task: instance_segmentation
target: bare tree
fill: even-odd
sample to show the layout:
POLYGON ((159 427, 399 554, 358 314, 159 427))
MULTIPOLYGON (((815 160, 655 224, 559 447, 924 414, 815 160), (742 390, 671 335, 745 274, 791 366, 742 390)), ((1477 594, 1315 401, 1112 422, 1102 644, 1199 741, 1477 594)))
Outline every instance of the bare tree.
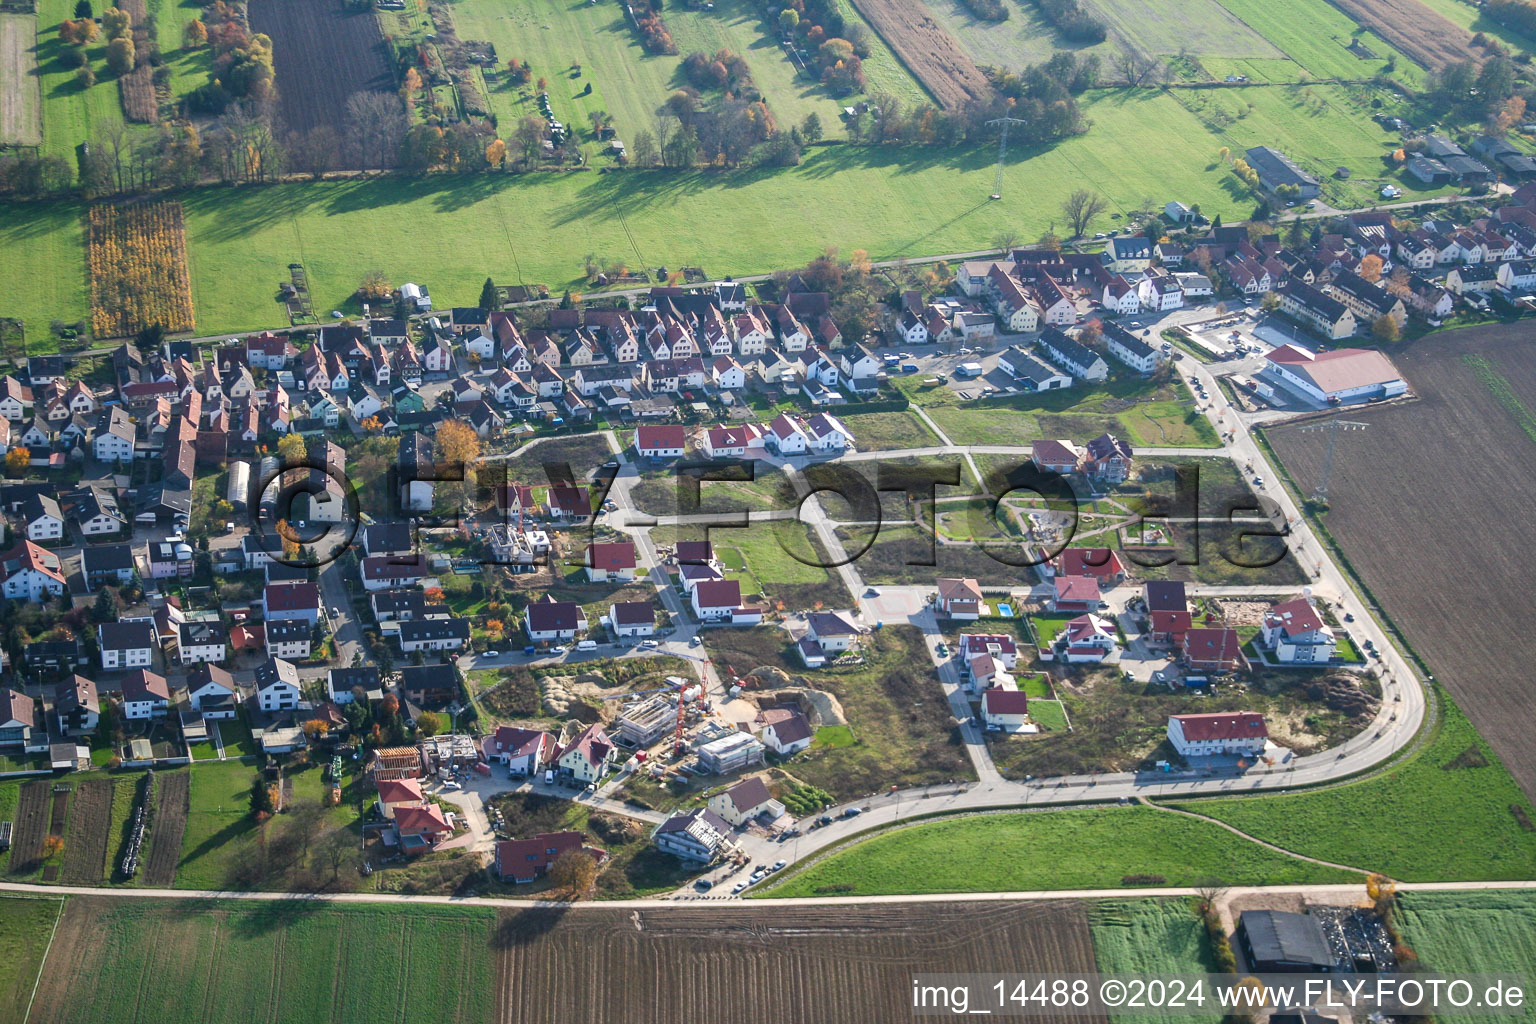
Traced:
POLYGON ((1093 220, 1107 208, 1107 202, 1100 194, 1083 189, 1075 190, 1063 203, 1062 212, 1072 231, 1072 238, 1081 237, 1093 220))
POLYGON ((375 168, 382 170, 394 163, 408 125, 401 101, 395 93, 365 92, 352 93, 347 102, 348 139, 363 169, 375 168))
POLYGON ((296 171, 309 174, 313 178, 318 178, 336 166, 336 155, 341 143, 334 129, 328 125, 319 125, 304 133, 292 132, 285 139, 289 165, 296 171))
POLYGON ((1114 66, 1124 77, 1127 84, 1134 87, 1146 84, 1162 64, 1159 59, 1134 47, 1127 47, 1114 56, 1114 66))
POLYGON ((1197 910, 1204 916, 1214 913, 1218 902, 1224 897, 1228 890, 1228 886, 1219 879, 1212 877, 1206 877, 1198 882, 1195 888, 1197 904, 1197 910))
POLYGON ((1018 232, 1011 229, 1005 229, 996 233, 992 239, 993 246, 1005 255, 1015 248, 1018 242, 1018 232))

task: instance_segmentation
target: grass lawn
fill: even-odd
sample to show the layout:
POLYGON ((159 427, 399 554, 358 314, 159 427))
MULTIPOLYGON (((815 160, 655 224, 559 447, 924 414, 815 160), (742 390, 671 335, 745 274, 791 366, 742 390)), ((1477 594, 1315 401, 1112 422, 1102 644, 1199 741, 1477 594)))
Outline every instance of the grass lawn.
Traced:
POLYGON ((1180 806, 1228 823, 1256 837, 1309 856, 1382 872, 1405 881, 1519 879, 1536 876, 1536 813, 1490 749, 1450 699, 1441 692, 1442 720, 1434 739, 1406 763, 1369 778, 1336 787, 1290 795, 1183 802, 1180 806))
MULTIPOLYGON (((251 188, 201 188, 183 193, 198 331, 211 334, 266 327, 283 321, 273 290, 292 260, 305 262, 316 309, 356 309, 350 298, 366 271, 379 268, 394 282, 419 278, 443 307, 474 302, 485 277, 562 286, 580 278, 585 253, 647 266, 699 265, 710 275, 742 274, 801 264, 834 238, 845 252, 864 247, 875 260, 985 248, 1002 222, 1030 239, 1058 220, 1061 201, 1076 188, 1100 191, 1111 205, 1105 216, 1141 207, 1145 197, 1169 194, 1231 220, 1252 210, 1252 196, 1230 194, 1231 171, 1212 166, 1217 148, 1237 141, 1289 143, 1266 136, 1273 119, 1252 117, 1217 134, 1164 90, 1103 90, 1083 97, 1090 132, 1045 148, 1015 147, 1005 171, 1004 200, 991 203, 996 152, 984 144, 964 150, 845 147, 814 148, 797 168, 685 173, 653 172, 387 177, 251 188), (1125 161, 1126 151, 1167 154, 1157 161, 1125 161), (750 225, 749 230, 721 231, 720 224, 750 225), (814 239, 801 229, 806 222, 819 225, 814 239)), ((17 204, 0 213, 0 244, 14 257, 8 311, 36 325, 85 314, 79 204, 17 204)), ((1388 138, 1364 133, 1354 108, 1341 101, 1307 130, 1328 147, 1316 157, 1365 170, 1383 152, 1388 138)), ((1249 98, 1266 109, 1272 105, 1254 89, 1220 90, 1226 103, 1249 98)), ((460 21, 464 38, 484 37, 472 22, 460 21)), ((620 9, 598 5, 606 18, 620 9)))
POLYGON ((807 671, 789 652, 788 633, 771 627, 705 631, 705 646, 722 675, 742 676, 762 666, 780 668, 810 687, 832 693, 842 705, 853 740, 846 744, 842 735, 786 762, 782 769, 795 778, 833 794, 840 800, 897 785, 908 787, 973 776, 918 630, 907 626, 889 626, 867 637, 863 646, 865 665, 807 671))
MULTIPOLYGON (((836 571, 825 567, 832 560, 823 550, 811 527, 796 520, 778 520, 754 524, 750 529, 718 528, 709 531, 709 537, 728 577, 740 580, 744 598, 760 593, 790 609, 805 610, 820 604, 827 607, 846 607, 852 600, 836 571)), ((669 545, 680 538, 686 540, 703 539, 703 531, 696 528, 659 528, 652 530, 653 541, 669 545)))
POLYGON ((1054 732, 1064 732, 1067 728, 1068 722, 1062 702, 1058 700, 1037 700, 1031 699, 1028 704, 1030 717, 1044 730, 1054 732))
POLYGON ((68 906, 62 928, 87 915, 71 932, 86 938, 69 956, 79 966, 81 983, 64 986, 66 1004, 52 1009, 60 1020, 129 1020, 145 1015, 156 1019, 194 1021, 247 1021, 256 1007, 273 1020, 313 1020, 315 1007, 328 1006, 339 1020, 361 1020, 376 1016, 380 999, 389 1000, 391 1018, 405 1022, 484 1020, 493 999, 495 910, 487 908, 435 906, 353 906, 284 902, 123 900, 78 898, 68 906))
POLYGON ((1008 505, 989 498, 966 498, 938 503, 936 509, 924 508, 924 521, 932 521, 931 511, 937 511, 935 529, 940 536, 948 540, 996 543, 1021 540, 1024 531, 1008 505))
POLYGON ((1003 556, 1022 562, 1025 556, 1021 543, 989 545, 987 549, 975 545, 937 544, 933 535, 910 524, 898 523, 882 525, 872 544, 860 553, 872 534, 868 528, 838 529, 848 555, 855 556, 859 572, 868 583, 875 585, 932 585, 935 578, 943 576, 974 577, 986 586, 1022 586, 1034 584, 1032 568, 1008 564, 986 553, 995 546, 1003 556))
POLYGON ((62 908, 62 901, 52 898, 0 897, 0 1024, 20 1024, 25 1020, 35 984, 59 914, 62 908))
POLYGON ((927 426, 911 411, 891 411, 885 412, 836 414, 852 433, 856 448, 861 451, 879 451, 933 446, 939 444, 939 440, 927 426))
POLYGON ((1189 885, 1207 877, 1219 877, 1229 884, 1285 884, 1351 882, 1360 876, 1314 865, 1272 852, 1211 825, 1142 807, 989 814, 916 825, 881 834, 843 850, 796 874, 768 894, 773 897, 807 897, 834 891, 840 894, 888 894, 1105 888, 1118 887, 1128 875, 1162 875, 1169 885, 1189 885))
POLYGON ((253 756, 258 753, 249 725, 240 717, 233 720, 220 721, 216 723, 224 746, 227 757, 240 756, 253 756))
MULTIPOLYGON (((1453 975, 1496 973, 1529 974, 1531 965, 1536 962, 1536 893, 1528 891, 1406 892, 1398 897, 1397 923, 1404 942, 1417 953, 1426 970, 1453 975)), ((1534 1018, 1528 1002, 1524 1017, 1468 1017, 1479 1024, 1534 1018)))
POLYGON ((1123 378, 1087 388, 1075 388, 1045 396, 1020 396, 1001 402, 960 404, 948 388, 909 391, 909 396, 923 403, 928 413, 954 444, 1027 446, 1031 441, 1046 438, 1070 438, 1082 443, 1104 432, 1115 432, 1136 447, 1219 447, 1219 442, 1207 419, 1197 411, 1183 383, 1159 384, 1134 378, 1123 378))
MULTIPOLYGON (((257 771, 248 763, 222 762, 195 766, 191 771, 190 806, 175 883, 178 888, 204 889, 286 888, 307 866, 302 855, 289 862, 275 849, 287 845, 279 841, 321 802, 325 785, 321 766, 288 771, 293 795, 288 811, 259 826, 250 815, 249 792, 257 771)), ((349 776, 340 806, 321 809, 318 835, 356 825, 360 776, 349 776)))

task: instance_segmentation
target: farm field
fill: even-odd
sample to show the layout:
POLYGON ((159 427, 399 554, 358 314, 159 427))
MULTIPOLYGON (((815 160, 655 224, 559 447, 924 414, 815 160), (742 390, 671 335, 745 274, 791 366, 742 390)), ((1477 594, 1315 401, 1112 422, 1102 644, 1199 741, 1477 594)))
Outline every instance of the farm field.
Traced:
POLYGON ((1466 59, 1479 60, 1479 51, 1470 47, 1472 33, 1448 20, 1418 0, 1330 0, 1344 13, 1381 36, 1420 65, 1430 70, 1437 70, 1466 59))
MULTIPOLYGON (((1536 724, 1536 711, 1519 680, 1536 653, 1536 639, 1523 627, 1529 598, 1519 575, 1510 572, 1506 553, 1519 549, 1536 491, 1536 369, 1525 355, 1528 329, 1511 324, 1433 334, 1404 348, 1393 357, 1421 400, 1409 406, 1360 413, 1370 427, 1341 448, 1332 488, 1332 508, 1321 521, 1366 585, 1530 797, 1536 800, 1536 751, 1526 739, 1536 724), (1469 648, 1461 640, 1471 630, 1486 631, 1501 641, 1469 648), (1419 561, 1425 551, 1437 551, 1437 570, 1427 579, 1419 561), (1492 449, 1503 453, 1496 461, 1479 456, 1492 449), (1381 523, 1394 522, 1399 528, 1383 532, 1381 523), (1425 447, 1425 437, 1439 438, 1441 443, 1425 447), (1411 459, 1415 473, 1401 472, 1411 459)), ((1311 492, 1325 449, 1318 436, 1281 428, 1267 435, 1302 494, 1311 492)))
POLYGON ((854 739, 851 745, 819 748, 793 761, 786 769, 796 778, 844 800, 893 785, 918 786, 974 776, 923 648, 919 632, 911 626, 889 626, 865 639, 865 665, 808 670, 790 653, 788 632, 772 627, 705 631, 705 647, 723 675, 741 676, 765 666, 783 670, 811 687, 831 693, 841 705, 854 739))
POLYGON ((1367 80, 1385 68, 1389 58, 1397 57, 1394 75, 1412 86, 1422 79, 1422 70, 1378 36, 1367 34, 1360 37, 1363 44, 1376 55, 1376 59, 1363 59, 1347 49, 1359 26, 1347 15, 1324 0, 1285 0, 1276 3, 1263 0, 1216 0, 1232 16, 1258 31, 1295 64, 1287 73, 1266 62, 1234 61, 1230 66, 1216 54, 1191 46, 1191 50, 1208 71, 1221 76, 1229 73, 1248 74, 1258 80, 1295 81, 1300 71, 1316 79, 1367 80))
POLYGON ((1458 707, 1443 697, 1442 721, 1432 741, 1405 763, 1361 780, 1312 792, 1264 797, 1183 801, 1181 807, 1225 822, 1253 836, 1312 857, 1380 872, 1402 880, 1469 880, 1530 878, 1536 870, 1536 812, 1458 707), (1339 821, 1373 821, 1371 828, 1339 828, 1339 821), (1378 816, 1377 809, 1391 807, 1391 815, 1378 816))
POLYGON ((74 897, 68 901, 42 979, 32 1021, 124 1020, 249 1021, 255 1013, 272 1020, 313 1020, 318 1007, 339 1021, 367 1019, 387 1000, 396 1021, 482 1021, 491 999, 492 963, 487 953, 495 926, 493 911, 446 907, 369 907, 283 903, 230 903, 74 897))
MULTIPOLYGON (((377 267, 396 282, 419 278, 442 306, 475 301, 485 277, 562 286, 581 276, 583 254, 633 259, 636 266, 699 265, 710 275, 742 274, 798 264, 818 252, 826 238, 866 249, 875 260, 988 247, 1001 220, 1031 238, 1051 225, 1062 197, 1078 186, 1101 190, 1120 214, 1165 191, 1229 217, 1251 209, 1249 197, 1231 198, 1232 174, 1213 165, 1217 148, 1226 143, 1167 94, 1096 92, 1084 101, 1094 130, 1006 165, 1004 201, 989 204, 995 166, 992 149, 917 152, 860 147, 815 148, 797 168, 675 175, 663 172, 363 179, 239 189, 207 188, 182 193, 198 329, 211 333, 266 328, 285 319, 273 295, 290 262, 303 259, 317 309, 357 309, 351 296, 364 274, 377 267), (1184 158, 1128 165, 1122 154, 1138 150, 1184 154, 1184 158), (818 238, 809 239, 797 225, 818 223, 818 238), (751 224, 751 231, 720 231, 722 223, 751 224)), ((34 324, 84 313, 84 301, 70 301, 69 282, 84 279, 83 250, 52 240, 45 246, 10 245, 17 285, 8 310, 34 324)), ((0 218, 0 243, 24 240, 58 227, 66 203, 8 206, 0 218)), ((1363 168, 1385 151, 1385 133, 1375 143, 1351 129, 1348 154, 1335 149, 1329 157, 1363 168)), ((1333 103, 1332 119, 1345 117, 1343 103, 1333 103)), ((1222 90, 1229 97, 1258 90, 1222 90)))
POLYGON ((1483 14, 1480 7, 1463 0, 1419 0, 1427 7, 1451 22, 1473 33, 1481 32, 1500 41, 1516 50, 1536 50, 1536 40, 1504 26, 1483 14))
POLYGON ((973 59, 941 24, 915 4, 907 4, 897 0, 850 0, 851 4, 893 51, 940 106, 954 108, 970 100, 984 100, 992 94, 991 86, 973 59))
MULTIPOLYGON (((1065 48, 1062 39, 1029 2, 1007 4, 1009 18, 1001 22, 979 19, 958 0, 924 0, 922 6, 933 19, 957 40, 978 66, 1003 68, 1017 72, 1027 65, 1047 61, 1057 47, 1065 48)), ((1080 53, 1099 52, 1108 46, 1082 47, 1075 44, 1069 48, 1080 53)))
POLYGON ((54 898, 0 897, 0 1024, 24 1024, 34 989, 55 924, 62 910, 61 901, 54 898))
POLYGON ((1263 848, 1212 825, 1145 807, 1080 809, 978 815, 899 828, 837 851, 766 892, 768 898, 816 896, 823 894, 899 894, 980 891, 1010 891, 1120 887, 1125 876, 1161 875, 1168 885, 1190 885, 1205 877, 1219 877, 1229 884, 1295 884, 1351 882, 1360 876, 1303 862, 1263 848))
MULTIPOLYGON (((67 885, 98 885, 107 875, 107 858, 113 846, 110 826, 116 785, 120 781, 113 778, 92 778, 79 783, 75 788, 69 819, 61 881, 67 885)), ((127 776, 120 782, 131 787, 132 783, 127 776)))
POLYGON ((154 808, 146 847, 142 852, 142 879, 144 884, 157 887, 168 887, 174 882, 189 818, 192 777, 189 770, 175 773, 162 773, 155 778, 154 808))
POLYGON ((1085 908, 1079 904, 1042 902, 846 907, 831 915, 815 907, 669 908, 665 910, 618 911, 542 909, 504 912, 498 929, 497 1022, 599 1020, 613 1024, 724 1018, 749 1024, 816 1019, 859 1024, 881 1024, 910 1015, 910 976, 917 971, 964 972, 1016 970, 1021 962, 1042 973, 1092 971, 1093 952, 1085 908))
POLYGON ((37 145, 42 144, 41 89, 34 53, 37 41, 37 19, 35 15, 0 13, 0 144, 37 145))
MULTIPOLYGON (((1166 899, 1100 900, 1088 912, 1098 970, 1103 974, 1169 977, 1216 971, 1204 925, 1188 900, 1166 899)), ((1115 1014, 1115 1024, 1150 1024, 1152 1020, 1195 1024, 1208 1019, 1203 1017, 1147 1017, 1131 1014, 1115 1014)))
MULTIPOLYGON (((1478 973, 1528 973, 1536 958, 1536 894, 1526 891, 1404 893, 1398 896, 1397 923, 1405 943, 1417 953, 1425 969, 1455 975, 1478 973)), ((1492 1024, 1496 1020, 1532 1020, 1533 1012, 1528 1005, 1523 1018, 1468 1017, 1469 1023, 1492 1024)))
POLYGON ((341 0, 254 0, 249 9, 252 31, 268 34, 273 40, 274 73, 282 119, 289 130, 303 132, 327 124, 342 133, 345 127, 347 99, 356 91, 393 92, 396 85, 385 41, 372 12, 348 9, 341 0))
POLYGON ((1004 402, 960 403, 949 389, 905 389, 954 444, 1027 446, 1036 439, 1070 438, 1081 444, 1105 432, 1113 432, 1136 447, 1220 447, 1207 418, 1195 411, 1192 397, 1183 383, 1160 384, 1124 378, 1086 389, 1072 389, 1049 396, 1017 397, 1004 402))
POLYGON ((1094 0, 1092 8, 1106 23, 1112 35, 1126 40, 1149 54, 1169 55, 1185 52, 1231 58, 1253 58, 1271 60, 1283 57, 1281 50, 1252 26, 1222 7, 1218 0, 1178 0, 1158 7, 1158 17, 1148 18, 1146 7, 1135 0, 1094 0))

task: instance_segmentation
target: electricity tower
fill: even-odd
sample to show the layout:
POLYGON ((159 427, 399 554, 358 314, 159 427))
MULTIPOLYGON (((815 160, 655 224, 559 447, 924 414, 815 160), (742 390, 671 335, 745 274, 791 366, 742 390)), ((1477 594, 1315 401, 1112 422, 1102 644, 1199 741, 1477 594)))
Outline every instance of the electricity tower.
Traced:
POLYGON ((989 198, 993 200, 1000 200, 1002 196, 1003 170, 1010 125, 1015 124, 1025 125, 1027 121, 1008 116, 1004 116, 986 122, 987 126, 1001 125, 1001 129, 997 165, 993 192, 989 198))
POLYGON ((1368 429, 1369 423, 1334 419, 1322 424, 1305 425, 1300 428, 1303 432, 1326 432, 1328 436, 1322 471, 1317 485, 1310 498, 1313 503, 1322 505, 1327 503, 1328 493, 1335 462, 1338 434, 1344 431, 1358 431, 1368 429))

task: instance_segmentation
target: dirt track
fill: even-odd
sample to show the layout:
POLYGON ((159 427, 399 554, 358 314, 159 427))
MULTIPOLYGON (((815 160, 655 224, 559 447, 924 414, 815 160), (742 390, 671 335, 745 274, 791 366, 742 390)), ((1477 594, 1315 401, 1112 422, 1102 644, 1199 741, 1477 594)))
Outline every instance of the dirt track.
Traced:
POLYGON ((967 99, 987 99, 992 93, 990 83, 954 37, 935 21, 918 0, 852 0, 854 6, 942 107, 957 107, 967 99))
POLYGON ((911 976, 917 972, 1091 972, 1095 962, 1083 903, 985 904, 958 903, 847 907, 830 914, 820 907, 767 906, 736 909, 590 910, 569 914, 550 910, 504 911, 497 934, 496 1019, 506 1024, 590 1020, 616 1024, 634 1022, 728 1020, 741 1024, 837 1021, 842 1024, 904 1020, 911 1016, 911 976))
MULTIPOLYGON (((1368 430, 1340 436, 1326 525, 1378 600, 1530 797, 1536 800, 1536 749, 1529 741, 1536 724, 1536 702, 1530 699, 1529 667, 1536 659, 1536 635, 1528 629, 1532 606, 1528 579, 1531 509, 1536 506, 1536 438, 1529 437, 1465 357, 1482 358, 1507 387, 1510 398, 1536 417, 1536 364, 1529 359, 1529 326, 1517 323, 1430 335, 1393 358, 1422 401, 1349 413, 1347 418, 1370 423, 1368 430)), ((1304 492, 1314 486, 1326 446, 1326 435, 1281 428, 1270 434, 1276 449, 1304 492)))
POLYGON ((1421 65, 1434 70, 1471 58, 1481 60, 1482 52, 1471 47, 1472 33, 1446 19, 1417 0, 1329 0, 1333 5, 1360 24, 1369 28, 1421 65))

